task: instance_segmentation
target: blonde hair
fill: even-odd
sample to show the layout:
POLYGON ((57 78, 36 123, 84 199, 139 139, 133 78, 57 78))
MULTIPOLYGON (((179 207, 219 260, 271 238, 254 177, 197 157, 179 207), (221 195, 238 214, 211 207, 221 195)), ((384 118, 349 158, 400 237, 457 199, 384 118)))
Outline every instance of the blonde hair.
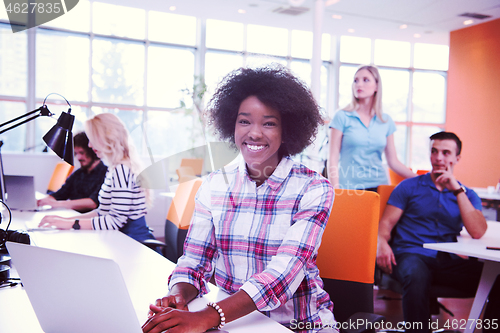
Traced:
POLYGON ((145 191, 147 204, 150 206, 152 200, 150 192, 147 185, 147 180, 143 175, 137 177, 142 169, 142 165, 136 153, 135 147, 132 141, 129 133, 124 124, 116 115, 109 113, 103 113, 95 116, 85 122, 85 131, 92 146, 102 154, 102 157, 110 169, 120 164, 127 165, 136 176, 138 183, 145 191))
MULTIPOLYGON (((382 84, 381 79, 378 68, 376 66, 368 65, 363 65, 358 68, 355 75, 360 71, 364 69, 368 70, 374 78, 377 85, 377 90, 375 91, 371 109, 375 114, 382 122, 387 121, 383 118, 382 101, 382 84)), ((352 95, 352 99, 350 104, 346 106, 343 110, 348 111, 353 111, 358 109, 359 105, 359 100, 355 96, 353 91, 351 87, 352 95)))

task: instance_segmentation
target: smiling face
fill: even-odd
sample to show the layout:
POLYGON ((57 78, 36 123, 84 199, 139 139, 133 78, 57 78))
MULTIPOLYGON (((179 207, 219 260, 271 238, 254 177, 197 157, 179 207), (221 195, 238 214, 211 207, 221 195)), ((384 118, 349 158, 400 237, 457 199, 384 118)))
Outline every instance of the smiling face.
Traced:
POLYGON ((457 155, 457 145, 455 141, 446 139, 447 140, 431 140, 431 154, 430 158, 432 166, 432 172, 438 174, 441 170, 445 171, 447 170, 452 172, 455 165, 460 159, 460 155, 457 155))
POLYGON ((353 92, 354 96, 358 99, 364 99, 373 97, 376 91, 377 91, 378 85, 375 78, 368 69, 360 69, 355 75, 352 87, 353 92))
POLYGON ((245 161, 250 175, 259 185, 267 179, 272 174, 279 162, 279 156, 278 151, 282 142, 282 137, 281 116, 278 111, 265 105, 256 96, 250 96, 241 103, 236 121, 235 130, 235 143, 240 150, 245 161))

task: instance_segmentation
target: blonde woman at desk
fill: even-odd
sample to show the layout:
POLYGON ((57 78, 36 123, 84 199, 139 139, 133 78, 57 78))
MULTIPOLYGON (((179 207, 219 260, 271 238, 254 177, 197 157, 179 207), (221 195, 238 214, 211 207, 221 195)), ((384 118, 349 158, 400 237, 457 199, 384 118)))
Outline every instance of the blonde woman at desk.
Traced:
POLYGON ((352 102, 346 107, 336 113, 329 126, 331 128, 330 137, 328 165, 328 172, 329 180, 335 188, 376 190, 379 185, 388 184, 386 171, 382 164, 382 153, 385 153, 389 167, 402 177, 409 178, 417 176, 398 160, 394 142, 395 123, 390 116, 382 113, 382 83, 378 69, 374 66, 362 66, 356 71, 352 85, 352 102))
POLYGON ((290 156, 297 154, 310 144, 322 119, 316 102, 304 84, 282 67, 267 67, 256 69, 243 68, 233 72, 223 79, 209 105, 207 115, 222 140, 229 141, 240 150, 243 160, 238 164, 228 166, 209 175, 197 192, 194 217, 184 245, 184 253, 169 279, 169 294, 150 306, 150 317, 143 327, 143 332, 156 333, 165 331, 188 332, 204 332, 213 327, 222 328, 226 322, 232 321, 257 310, 289 328, 309 327, 301 332, 316 332, 319 327, 334 325, 333 306, 328 295, 323 289, 315 259, 334 199, 334 191, 329 182, 319 174, 292 160, 290 156), (208 283, 212 274, 218 287, 231 295, 220 302, 207 304, 204 309, 194 312, 188 311, 187 304, 192 300, 207 293, 208 283))
POLYGON ((94 151, 108 166, 108 171, 98 195, 99 207, 95 210, 85 214, 68 218, 52 215, 45 216, 40 222, 39 227, 53 227, 61 229, 114 230, 118 230, 139 241, 154 238, 145 220, 147 205, 148 191, 140 187, 136 176, 139 170, 139 163, 134 151, 135 151, 128 132, 121 120, 113 114, 103 113, 96 116, 89 120, 85 124, 86 133, 89 139, 89 145, 94 151))

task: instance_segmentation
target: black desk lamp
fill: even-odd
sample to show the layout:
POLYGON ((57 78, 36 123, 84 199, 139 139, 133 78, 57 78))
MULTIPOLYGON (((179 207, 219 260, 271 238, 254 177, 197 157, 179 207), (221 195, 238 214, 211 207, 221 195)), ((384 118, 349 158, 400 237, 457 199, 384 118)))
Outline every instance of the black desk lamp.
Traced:
MULTIPOLYGON (((58 95, 65 99, 65 100, 69 106, 68 113, 62 112, 57 122, 47 133, 43 138, 44 142, 62 159, 71 165, 74 165, 73 154, 73 142, 72 129, 75 116, 70 114, 71 110, 71 105, 62 95, 56 94, 58 95)), ((0 134, 10 130, 39 117, 40 116, 51 116, 54 114, 50 112, 45 104, 47 97, 55 93, 50 93, 45 99, 41 107, 15 118, 0 125, 0 134), (17 123, 5 129, 1 129, 5 126, 29 116, 33 114, 33 116, 17 123)))

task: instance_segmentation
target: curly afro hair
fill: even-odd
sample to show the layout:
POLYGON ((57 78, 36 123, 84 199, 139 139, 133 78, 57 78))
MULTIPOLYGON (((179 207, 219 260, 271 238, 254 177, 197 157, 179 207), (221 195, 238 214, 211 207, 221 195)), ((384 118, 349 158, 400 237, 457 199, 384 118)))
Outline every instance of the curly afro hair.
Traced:
POLYGON ((229 141, 235 149, 235 125, 240 105, 247 97, 256 96, 263 104, 280 112, 282 124, 282 143, 279 150, 280 157, 296 155, 301 152, 312 143, 317 131, 318 127, 323 121, 319 108, 312 94, 305 84, 284 67, 280 65, 274 65, 255 69, 247 68, 240 68, 229 73, 219 84, 214 95, 210 101, 206 110, 206 114, 209 125, 213 126, 215 132, 221 140, 229 141))

